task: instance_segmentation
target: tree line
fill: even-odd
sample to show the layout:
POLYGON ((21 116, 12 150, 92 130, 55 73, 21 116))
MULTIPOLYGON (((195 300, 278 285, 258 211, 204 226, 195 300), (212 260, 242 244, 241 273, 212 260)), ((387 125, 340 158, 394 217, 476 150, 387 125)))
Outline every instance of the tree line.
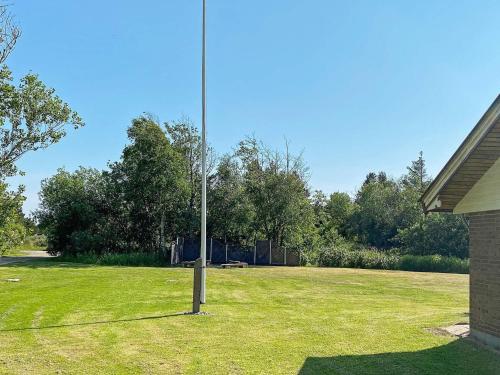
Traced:
MULTIPOLYGON (((321 191, 312 192, 308 182, 309 171, 301 155, 291 154, 287 144, 280 150, 273 150, 253 137, 247 137, 238 144, 234 152, 217 157, 210 147, 207 189, 207 235, 233 243, 249 244, 258 239, 270 239, 277 245, 301 250, 311 260, 322 251, 348 245, 352 249, 359 246, 419 255, 435 254, 467 257, 468 228, 463 217, 444 214, 423 215, 419 199, 430 182, 422 153, 408 168, 407 173, 395 180, 383 172, 369 173, 354 197, 340 191, 327 196, 321 191)), ((40 195, 41 205, 36 215, 40 228, 47 234, 50 251, 62 254, 124 252, 164 252, 168 244, 178 236, 199 237, 201 197, 201 140, 197 128, 188 120, 160 124, 150 116, 142 116, 133 120, 128 130, 129 143, 123 150, 120 160, 112 163, 103 171, 85 167, 71 173, 62 169, 54 176, 43 181, 40 195)))

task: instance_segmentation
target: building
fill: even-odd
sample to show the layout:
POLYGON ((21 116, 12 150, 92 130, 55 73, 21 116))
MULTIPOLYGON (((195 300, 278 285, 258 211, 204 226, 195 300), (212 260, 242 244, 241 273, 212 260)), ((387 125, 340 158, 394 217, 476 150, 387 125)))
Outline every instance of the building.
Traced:
POLYGON ((469 218, 470 240, 470 318, 471 338, 500 350, 500 94, 432 183, 421 199, 425 212, 452 212, 456 214, 465 214, 469 218))

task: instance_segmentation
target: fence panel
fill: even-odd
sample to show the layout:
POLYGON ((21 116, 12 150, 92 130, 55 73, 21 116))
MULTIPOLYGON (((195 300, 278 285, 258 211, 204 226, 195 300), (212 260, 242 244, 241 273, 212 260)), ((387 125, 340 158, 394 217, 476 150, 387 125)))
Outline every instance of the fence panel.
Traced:
POLYGON ((286 265, 289 266, 299 266, 300 264, 300 252, 297 250, 295 250, 287 249, 286 254, 286 265))
POLYGON ((211 242, 212 246, 211 259, 211 263, 216 264, 221 264, 226 262, 226 246, 223 241, 212 239, 211 242))
POLYGON ((270 263, 270 241, 266 240, 258 240, 256 243, 256 264, 261 265, 269 265, 270 263))
MULTIPOLYGON (((221 264, 230 261, 241 261, 249 264, 266 265, 278 265, 299 266, 301 259, 299 251, 276 246, 270 247, 273 244, 268 240, 257 240, 255 246, 231 245, 226 245, 223 241, 214 239, 207 238, 207 259, 213 264, 221 264)), ((200 255, 200 238, 179 238, 175 249, 179 262, 196 260, 200 255)))
POLYGON ((181 250, 181 261, 193 261, 200 257, 200 240, 195 238, 189 239, 190 238, 185 238, 182 245, 181 250))
POLYGON ((253 264, 254 260, 254 247, 245 246, 239 245, 229 245, 228 248, 228 260, 231 261, 238 261, 245 262, 249 264, 253 264))
POLYGON ((285 255, 285 251, 284 248, 276 246, 273 246, 272 249, 272 264, 275 265, 284 265, 285 259, 284 260, 285 255))

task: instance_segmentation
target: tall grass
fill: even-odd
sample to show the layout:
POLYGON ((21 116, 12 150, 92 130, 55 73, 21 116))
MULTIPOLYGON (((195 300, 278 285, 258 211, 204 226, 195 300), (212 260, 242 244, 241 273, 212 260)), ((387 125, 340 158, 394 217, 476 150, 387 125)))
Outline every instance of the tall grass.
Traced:
POLYGON ((465 274, 469 273, 469 260, 455 257, 436 255, 421 256, 409 255, 402 255, 399 260, 398 269, 402 270, 411 271, 433 272, 456 273, 465 274))
POLYGON ((344 246, 322 249, 318 254, 316 264, 320 266, 333 267, 374 269, 399 270, 426 272, 458 273, 465 274, 469 272, 469 260, 453 257, 449 257, 437 255, 419 256, 415 255, 401 255, 394 252, 387 252, 371 249, 355 249, 344 246))

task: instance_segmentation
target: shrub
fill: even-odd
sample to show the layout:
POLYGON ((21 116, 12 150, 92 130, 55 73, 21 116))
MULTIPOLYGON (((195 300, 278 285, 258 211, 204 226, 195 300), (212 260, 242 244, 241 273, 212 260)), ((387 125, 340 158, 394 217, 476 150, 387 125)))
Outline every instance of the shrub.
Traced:
POLYGON ((455 257, 450 257, 438 255, 421 256, 407 255, 400 256, 399 269, 409 271, 435 272, 454 273, 460 273, 465 274, 469 272, 469 259, 462 259, 455 257))
POLYGON ((469 267, 469 263, 468 259, 463 259, 438 255, 419 256, 411 255, 401 255, 394 251, 382 251, 371 249, 356 248, 354 244, 342 243, 330 247, 321 249, 318 253, 316 259, 316 264, 320 266, 330 267, 358 268, 414 271, 427 272, 468 273, 469 267))
POLYGON ((0 227, 0 257, 4 254, 9 250, 14 248, 22 242, 26 234, 26 228, 21 223, 9 221, 4 225, 0 227))
POLYGON ((337 267, 356 268, 379 269, 396 269, 398 262, 398 257, 395 255, 370 249, 354 249, 343 246, 343 247, 324 248, 319 252, 318 261, 319 266, 337 267))
POLYGON ((453 257, 467 258, 469 237, 468 226, 466 220, 463 216, 449 213, 432 213, 410 227, 399 230, 396 239, 405 252, 412 255, 429 255, 436 254, 453 257))

